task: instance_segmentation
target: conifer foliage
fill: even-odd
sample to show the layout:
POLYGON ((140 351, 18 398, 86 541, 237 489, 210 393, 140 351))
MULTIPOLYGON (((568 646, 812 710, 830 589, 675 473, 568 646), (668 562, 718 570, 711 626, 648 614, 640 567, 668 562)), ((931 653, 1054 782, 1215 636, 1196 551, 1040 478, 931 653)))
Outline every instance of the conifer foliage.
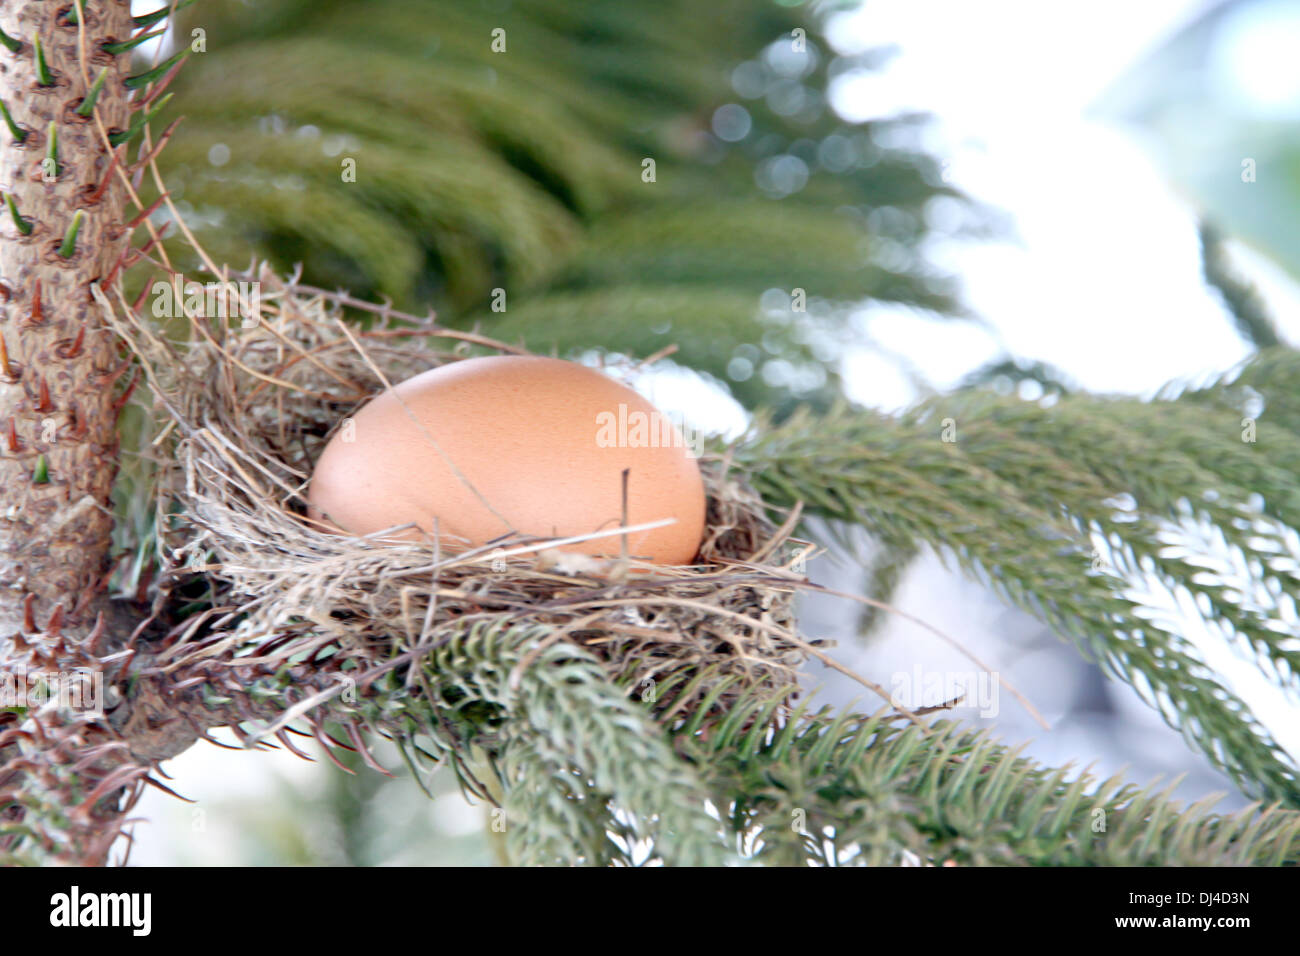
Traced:
MULTIPOLYGON (((0 397, 11 417, 0 425, 0 674, 74 666, 108 680, 111 714, 0 708, 0 861, 101 863, 157 765, 215 727, 229 726, 249 742, 303 719, 329 751, 345 735, 369 762, 364 735, 390 736, 416 772, 449 767, 468 791, 506 814, 505 855, 517 864, 1204 864, 1300 863, 1300 769, 1250 707, 1206 661, 1193 634, 1209 627, 1294 700, 1300 692, 1300 354, 1274 342, 1215 382, 1173 385, 1154 401, 1087 395, 1057 380, 1043 401, 1024 401, 974 383, 891 416, 847 405, 835 369, 852 302, 890 301, 956 319, 964 314, 955 289, 921 254, 936 207, 956 214, 970 232, 991 228, 991 215, 944 183, 938 164, 915 148, 915 117, 855 126, 838 119, 826 100, 835 77, 877 64, 880 52, 836 58, 822 33, 827 7, 763 2, 300 0, 174 4, 182 38, 199 28, 207 45, 178 75, 173 61, 127 63, 167 13, 134 19, 120 0, 56 5, 27 0, 4 8, 6 229, 0 237, 0 397), (137 550, 138 601, 104 602, 109 489, 117 472, 116 414, 131 399, 120 378, 136 363, 163 405, 169 399, 166 334, 90 321, 91 302, 112 322, 141 313, 132 263, 198 271, 195 243, 159 228, 173 202, 215 262, 303 263, 303 283, 351 289, 342 304, 384 298, 407 310, 437 309, 440 325, 572 355, 591 349, 644 357, 676 344, 672 360, 714 379, 755 413, 750 431, 717 454, 761 495, 774 528, 807 514, 866 529, 886 549, 868 597, 883 602, 905 563, 926 547, 1046 623, 1138 693, 1258 804, 1230 817, 1125 783, 1040 765, 980 731, 902 713, 813 711, 784 684, 737 689, 738 673, 675 671, 657 691, 691 706, 658 708, 564 626, 471 612, 375 668, 355 701, 336 693, 351 647, 337 636, 343 616, 293 615, 289 635, 239 634, 216 555, 198 538, 186 577, 159 548, 137 550), (167 90, 184 109, 182 134, 151 130, 167 90), (213 651, 180 670, 176 647, 209 640, 213 651), (1159 593, 1186 595, 1200 620, 1165 611, 1159 593), (150 604, 150 573, 185 582, 150 604), (48 157, 53 189, 26 175, 48 157), (246 669, 217 667, 242 642, 246 669), (57 90, 27 106, 13 92, 57 90), (274 655, 307 637, 313 652, 274 655), (52 415, 68 440, 41 435, 52 415), (35 506, 46 523, 13 523, 35 506)), ((166 540, 149 482, 132 471, 118 486, 118 525, 166 540)), ((205 436, 252 484, 293 470, 220 443, 211 420, 205 436)), ((357 327, 396 312, 369 305, 357 327)), ((309 285, 293 285, 303 302, 322 307, 309 285)))
POLYGON ((812 10, 750 0, 643 2, 533 0, 504 7, 486 2, 272 2, 255 4, 207 2, 186 15, 208 31, 214 55, 193 58, 180 80, 188 127, 164 157, 168 184, 209 225, 196 233, 218 260, 245 264, 253 252, 286 268, 302 261, 306 282, 367 297, 386 296, 407 310, 435 306, 440 322, 563 354, 593 348, 644 356, 676 344, 675 360, 724 382, 745 405, 836 395, 836 342, 850 333, 839 303, 875 299, 960 315, 953 284, 920 254, 931 200, 948 199, 969 231, 990 227, 989 215, 944 182, 939 163, 914 148, 916 117, 853 126, 838 119, 826 100, 831 78, 875 65, 880 53, 835 58, 812 10), (767 289, 784 292, 785 303, 770 315, 753 307, 767 289), (808 310, 791 315, 788 296, 799 288, 808 310))

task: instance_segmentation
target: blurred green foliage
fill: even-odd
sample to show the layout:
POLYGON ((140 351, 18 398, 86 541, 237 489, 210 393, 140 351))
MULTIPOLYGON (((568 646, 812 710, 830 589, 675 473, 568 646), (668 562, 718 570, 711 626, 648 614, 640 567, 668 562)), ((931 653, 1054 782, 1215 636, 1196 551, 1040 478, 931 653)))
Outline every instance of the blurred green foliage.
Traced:
MULTIPOLYGON (((1225 0, 1206 8, 1137 62, 1108 89, 1095 106, 1100 115, 1130 125, 1179 191, 1189 198, 1214 230, 1245 242, 1278 263, 1296 280, 1300 275, 1300 119, 1300 86, 1295 82, 1294 42, 1300 35, 1300 6, 1292 0, 1225 0)), ((1271 344, 1266 333, 1258 342, 1249 323, 1241 332, 1261 348, 1271 344)), ((1240 318, 1229 293, 1228 304, 1240 318)))
MULTIPOLYGON (((677 343, 676 360, 727 384, 743 404, 827 403, 839 390, 832 340, 848 335, 840 304, 868 300, 902 303, 947 315, 962 315, 954 283, 923 258, 927 204, 939 197, 961 204, 970 231, 990 228, 989 215, 944 183, 937 161, 908 147, 920 116, 855 126, 842 121, 829 106, 826 90, 837 75, 879 65, 881 52, 839 58, 822 37, 822 8, 750 0, 713 3, 573 0, 374 0, 365 4, 330 0, 207 0, 185 12, 181 35, 202 27, 209 52, 191 57, 175 90, 187 118, 163 158, 165 179, 216 261, 240 268, 256 253, 284 270, 301 261, 306 282, 371 298, 387 297, 406 310, 436 309, 440 320, 566 355, 592 348, 643 355, 677 343), (763 346, 765 363, 731 363, 745 344, 763 346), (794 289, 805 290, 807 312, 791 309, 794 289)), ((192 270, 199 264, 178 241, 175 261, 192 270)))

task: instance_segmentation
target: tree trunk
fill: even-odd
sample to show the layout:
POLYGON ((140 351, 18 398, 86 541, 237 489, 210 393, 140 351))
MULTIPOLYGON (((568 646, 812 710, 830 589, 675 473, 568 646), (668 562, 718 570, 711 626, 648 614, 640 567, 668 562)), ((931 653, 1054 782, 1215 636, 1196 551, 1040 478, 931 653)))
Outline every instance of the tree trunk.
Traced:
MULTIPOLYGON (((21 691, 27 671, 100 670, 100 634, 88 646, 106 587, 113 525, 111 494, 117 468, 117 383, 127 366, 90 293, 91 284, 109 279, 130 241, 124 218, 126 195, 106 137, 129 126, 128 52, 109 53, 103 44, 128 40, 133 31, 129 0, 84 3, 83 25, 75 24, 77 4, 7 0, 0 9, 0 25, 9 40, 0 51, 0 96, 18 132, 0 126, 0 182, 8 206, 0 226, 0 664, 21 691), (76 113, 102 70, 106 75, 90 118, 76 113)), ((68 793, 94 797, 54 840, 54 856, 77 862, 102 862, 115 835, 122 789, 120 747, 104 746, 90 766, 67 770, 86 749, 112 740, 105 723, 88 715, 46 710, 27 713, 22 727, 14 714, 0 713, 0 766, 0 796, 19 779, 26 793, 55 802, 68 793)), ((24 813, 12 807, 0 813, 0 823, 24 813)))
POLYGON ((111 157, 97 122, 75 113, 101 68, 109 73, 94 108, 106 131, 128 126, 127 54, 112 56, 101 49, 103 42, 128 40, 132 31, 129 2, 87 4, 84 42, 88 62, 79 62, 80 28, 57 20, 66 5, 48 2, 6 3, 0 27, 23 46, 0 57, 0 95, 23 134, 21 142, 4 130, 0 157, 4 187, 18 214, 31 226, 26 236, 9 216, 0 244, 1 328, 9 363, 0 386, 0 427, 5 452, 0 461, 0 604, 19 617, 28 595, 35 597, 35 614, 44 622, 59 604, 70 628, 88 625, 94 598, 104 590, 112 528, 111 493, 117 467, 115 383, 123 367, 113 335, 104 329, 89 285, 108 276, 130 239, 124 224, 125 189, 109 168, 111 157), (74 250, 59 249, 79 212, 82 218, 74 250), (38 37, 48 71, 43 84, 33 37, 38 37), (57 163, 47 161, 51 136, 57 136, 57 163))

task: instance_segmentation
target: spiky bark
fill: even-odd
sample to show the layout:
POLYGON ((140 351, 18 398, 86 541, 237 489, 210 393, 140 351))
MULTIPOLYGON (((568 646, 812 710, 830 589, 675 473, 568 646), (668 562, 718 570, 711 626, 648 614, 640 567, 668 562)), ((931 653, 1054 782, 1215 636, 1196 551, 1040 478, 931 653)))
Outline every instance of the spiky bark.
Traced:
MULTIPOLYGON (((112 54, 103 45, 130 39, 133 28, 128 0, 87 3, 79 18, 65 3, 7 1, 0 10, 0 25, 8 40, 0 51, 0 94, 12 122, 0 129, 0 183, 7 205, 0 231, 0 545, 0 665, 21 680, 33 668, 65 673, 77 668, 100 670, 103 630, 91 637, 106 582, 112 533, 111 494, 117 468, 116 383, 126 367, 91 295, 92 283, 105 284, 128 245, 125 188, 113 168, 109 135, 129 127, 128 52, 112 54), (99 73, 106 74, 87 117, 77 113, 99 73)), ((71 862, 101 862, 117 833, 123 784, 138 779, 142 769, 123 762, 124 749, 102 717, 58 710, 0 716, 0 789, 22 798, 0 809, 0 833, 19 832, 49 804, 77 794, 78 804, 44 816, 60 821, 38 841, 51 856, 71 862)))
POLYGON ((32 594, 38 619, 46 620, 59 604, 70 627, 91 623, 93 599, 103 591, 112 527, 110 498, 117 467, 115 384, 125 366, 112 335, 104 329, 89 287, 108 276, 127 245, 124 187, 110 171, 111 154, 102 132, 128 128, 127 54, 112 55, 101 49, 104 43, 128 39, 133 31, 128 1, 87 4, 84 28, 58 20, 66 5, 46 2, 8 3, 0 14, 0 27, 21 45, 16 51, 0 50, 0 94, 22 136, 0 131, 0 174, 11 209, 25 225, 7 214, 0 246, 0 327, 9 361, 0 386, 0 504, 0 605, 8 611, 7 630, 19 622, 23 602, 32 594), (98 121, 76 113, 96 75, 106 67, 108 74, 94 106, 98 121), (64 243, 79 213, 81 220, 73 246, 64 243))

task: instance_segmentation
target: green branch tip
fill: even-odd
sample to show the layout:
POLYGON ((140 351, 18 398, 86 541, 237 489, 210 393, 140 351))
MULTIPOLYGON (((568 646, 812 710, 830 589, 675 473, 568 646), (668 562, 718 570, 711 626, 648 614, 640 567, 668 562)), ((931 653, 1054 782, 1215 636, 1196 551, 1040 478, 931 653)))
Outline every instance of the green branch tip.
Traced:
POLYGON ((49 483, 48 463, 44 454, 40 454, 38 458, 35 466, 32 479, 34 484, 45 484, 49 483))
POLYGON ((53 77, 48 67, 40 40, 39 34, 33 34, 33 40, 35 63, 39 85, 47 87, 53 85, 53 77))
POLYGON ((151 33, 144 33, 133 38, 115 43, 106 43, 101 45, 101 49, 112 55, 119 55, 129 51, 149 40, 161 36, 167 32, 165 27, 151 33))
POLYGON ((51 121, 48 128, 48 138, 46 157, 52 164, 53 176, 58 177, 61 173, 62 169, 58 159, 58 136, 57 127, 54 121, 51 121))
POLYGON ((5 123, 8 127, 16 142, 20 144, 26 140, 27 132, 23 130, 17 125, 4 102, 0 99, 0 113, 3 117, 5 123))
MULTIPOLYGON (((133 17, 133 24, 135 28, 146 29, 164 19, 172 12, 170 3, 153 12, 133 17)), ((183 0, 174 6, 177 12, 191 5, 196 0, 183 0)))
POLYGON ((151 109, 146 112, 138 112, 127 129, 110 135, 109 140, 111 146, 116 147, 133 139, 141 132, 146 124, 153 120, 172 98, 173 94, 167 93, 159 99, 151 109))
POLYGON ((22 47, 22 42, 8 35, 2 30, 0 30, 0 43, 11 52, 15 53, 22 47))
POLYGON ((75 253, 77 236, 84 220, 84 210, 78 210, 75 214, 71 223, 59 248, 59 255, 66 259, 71 257, 75 253))
POLYGON ((75 112, 82 117, 88 118, 92 115, 95 104, 103 88, 107 74, 106 66, 101 71, 81 104, 75 112))
POLYGON ((17 209, 13 198, 12 193, 4 193, 4 200, 9 210, 11 216, 17 228, 22 235, 30 235, 34 225, 28 220, 21 216, 17 209))
POLYGON ((163 76, 177 62, 188 53, 188 50, 182 50, 165 61, 142 73, 127 77, 123 84, 129 89, 138 89, 148 85, 163 76))

